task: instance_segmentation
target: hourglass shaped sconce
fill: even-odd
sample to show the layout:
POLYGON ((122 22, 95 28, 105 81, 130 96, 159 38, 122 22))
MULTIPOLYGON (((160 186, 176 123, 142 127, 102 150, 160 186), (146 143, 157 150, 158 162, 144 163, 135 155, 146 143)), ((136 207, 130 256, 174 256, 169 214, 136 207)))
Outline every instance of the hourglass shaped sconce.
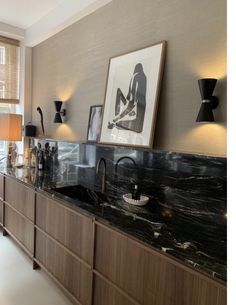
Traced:
POLYGON ((63 102, 61 101, 54 101, 56 112, 54 120, 54 123, 63 123, 62 119, 62 115, 64 118, 66 114, 66 109, 61 110, 63 102))
POLYGON ((217 97, 216 96, 212 96, 217 80, 218 79, 208 78, 204 78, 206 79, 202 79, 198 80, 199 87, 202 100, 202 103, 197 117, 196 122, 202 123, 207 122, 215 122, 214 116, 212 110, 216 108, 218 106, 219 102, 217 97))

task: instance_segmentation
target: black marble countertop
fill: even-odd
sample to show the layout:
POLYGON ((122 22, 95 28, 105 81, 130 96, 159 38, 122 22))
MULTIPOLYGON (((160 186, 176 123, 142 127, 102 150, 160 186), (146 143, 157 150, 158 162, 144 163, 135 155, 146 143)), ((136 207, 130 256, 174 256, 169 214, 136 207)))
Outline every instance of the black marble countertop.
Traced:
MULTIPOLYGON (((0 172, 11 177, 16 178, 22 182, 33 187, 49 196, 60 199, 64 203, 89 215, 104 223, 111 225, 132 236, 156 248, 166 255, 173 257, 185 264, 205 273, 224 282, 226 281, 226 211, 218 211, 215 215, 211 212, 214 218, 216 214, 218 218, 215 227, 209 220, 209 215, 202 213, 198 215, 197 211, 191 212, 191 202, 188 203, 190 207, 187 214, 181 212, 181 208, 177 209, 172 208, 171 201, 176 200, 175 193, 170 189, 165 189, 166 194, 165 199, 161 198, 151 198, 146 207, 138 207, 127 204, 122 198, 122 194, 120 190, 113 186, 114 182, 110 182, 110 186, 108 196, 109 200, 100 204, 89 204, 78 200, 72 199, 55 191, 55 187, 60 187, 72 185, 76 185, 77 177, 72 173, 58 171, 54 171, 54 174, 44 174, 38 175, 34 169, 25 168, 9 169, 2 164, 0 166, 0 172)), ((180 206, 185 197, 180 194, 176 194, 180 206)))

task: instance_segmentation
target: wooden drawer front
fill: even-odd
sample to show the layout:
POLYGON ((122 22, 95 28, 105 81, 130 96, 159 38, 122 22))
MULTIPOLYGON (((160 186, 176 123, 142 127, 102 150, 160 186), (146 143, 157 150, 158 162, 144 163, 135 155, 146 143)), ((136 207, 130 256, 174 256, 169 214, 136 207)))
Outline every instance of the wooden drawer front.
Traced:
POLYGON ((93 249, 93 224, 92 220, 84 216, 81 216, 66 208, 52 200, 37 193, 36 198, 36 225, 48 233, 48 234, 56 239, 85 261, 91 265, 92 265, 93 249))
POLYGON ((33 189, 27 187, 21 183, 16 181, 16 180, 8 178, 6 178, 5 185, 5 201, 15 208, 17 210, 33 221, 34 217, 34 198, 35 194, 33 189))
POLYGON ((6 205, 5 208, 5 227, 26 247, 31 254, 33 253, 33 249, 34 231, 34 227, 32 223, 21 216, 16 212, 12 209, 6 205))
POLYGON ((68 253, 61 247, 54 242, 41 232, 37 230, 36 233, 36 259, 45 266, 50 273, 73 295, 84 305, 91 305, 92 283, 92 271, 85 266, 72 256, 68 253))
POLYGON ((95 276, 94 291, 94 301, 93 305, 133 305, 135 304, 120 293, 120 292, 113 287, 97 276, 95 276))
POLYGON ((3 222, 3 203, 0 198, 0 223, 2 226, 3 222))
POLYGON ((4 177, 1 173, 0 176, 0 199, 2 199, 3 201, 4 197, 4 177))
POLYGON ((148 250, 129 238, 107 229, 98 225, 96 231, 95 269, 118 286, 134 299, 144 305, 190 305, 226 305, 225 287, 204 277, 200 276, 197 272, 188 271, 182 268, 174 261, 172 262, 161 255, 148 250))

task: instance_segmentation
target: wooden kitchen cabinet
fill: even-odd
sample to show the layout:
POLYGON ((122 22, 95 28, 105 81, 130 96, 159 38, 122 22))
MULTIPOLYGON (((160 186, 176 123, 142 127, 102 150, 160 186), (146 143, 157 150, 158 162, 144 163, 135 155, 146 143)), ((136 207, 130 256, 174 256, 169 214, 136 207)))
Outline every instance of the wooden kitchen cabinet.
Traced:
POLYGON ((93 246, 94 240, 93 227, 93 223, 92 219, 77 213, 67 208, 56 201, 47 197, 37 193, 36 196, 36 225, 40 228, 58 241, 91 266, 93 258, 93 246))
POLYGON ((0 174, 0 222, 4 228, 32 258, 42 268, 59 284, 75 304, 84 305, 226 305, 226 288, 224 284, 185 265, 178 261, 159 252, 155 249, 112 227, 83 214, 63 203, 31 188, 16 180, 6 176, 4 185, 4 176, 0 174))
POLYGON ((104 281, 103 279, 96 275, 94 279, 94 296, 93 301, 94 299, 94 305, 137 305, 121 293, 110 284, 104 281))
POLYGON ((5 207, 5 227, 10 234, 13 235, 28 253, 31 257, 33 255, 34 243, 34 227, 33 223, 29 221, 14 210, 9 206, 7 204, 5 207))
POLYGON ((1 173, 0 176, 0 200, 4 200, 4 177, 1 173))
POLYGON ((4 225, 3 224, 3 202, 0 198, 0 226, 4 225))
POLYGON ((36 260, 45 267, 52 276, 56 278, 63 287, 83 305, 91 305, 92 295, 92 277, 93 277, 91 268, 86 266, 73 256, 63 247, 62 247, 51 238, 50 238, 42 232, 36 229, 36 260))
POLYGON ((12 207, 32 221, 34 221, 34 210, 35 194, 34 189, 28 187, 22 183, 18 182, 17 180, 6 177, 5 180, 5 201, 12 207))
POLYGON ((3 207, 4 191, 4 177, 1 173, 0 175, 0 226, 4 225, 3 224, 3 207))
MULTIPOLYGON (((187 267, 185 267, 173 260, 164 256, 124 235, 102 225, 96 224, 96 231, 95 262, 95 270, 116 286, 118 290, 121 289, 135 301, 144 305, 202 305, 226 305, 226 288, 219 283, 187 267)), ((102 300, 97 300, 95 304, 102 304, 102 300)), ((119 297, 114 305, 120 304, 119 297)), ((102 290, 105 291, 105 288, 97 288, 98 291, 102 290)), ((103 294, 97 292, 98 296, 103 294)))
POLYGON ((3 208, 4 202, 3 204, 4 196, 4 177, 1 173, 0 175, 0 226, 4 225, 3 224, 3 208))
POLYGON ((33 257, 34 247, 34 201, 34 190, 28 187, 14 179, 5 176, 4 211, 4 228, 20 245, 28 254, 29 256, 33 257))

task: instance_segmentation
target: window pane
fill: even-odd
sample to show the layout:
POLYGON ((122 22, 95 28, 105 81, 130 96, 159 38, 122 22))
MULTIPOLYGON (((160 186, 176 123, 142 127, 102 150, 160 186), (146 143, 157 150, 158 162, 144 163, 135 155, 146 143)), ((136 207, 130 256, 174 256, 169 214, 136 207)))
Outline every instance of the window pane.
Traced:
POLYGON ((1 46, 0 47, 0 65, 3 64, 1 65, 5 65, 5 47, 1 46))
MULTIPOLYGON (((0 99, 5 99, 9 101, 12 100, 19 100, 19 71, 20 53, 20 49, 18 46, 9 44, 4 42, 0 41, 0 99)), ((4 100, 1 101, 4 102, 4 100)))

